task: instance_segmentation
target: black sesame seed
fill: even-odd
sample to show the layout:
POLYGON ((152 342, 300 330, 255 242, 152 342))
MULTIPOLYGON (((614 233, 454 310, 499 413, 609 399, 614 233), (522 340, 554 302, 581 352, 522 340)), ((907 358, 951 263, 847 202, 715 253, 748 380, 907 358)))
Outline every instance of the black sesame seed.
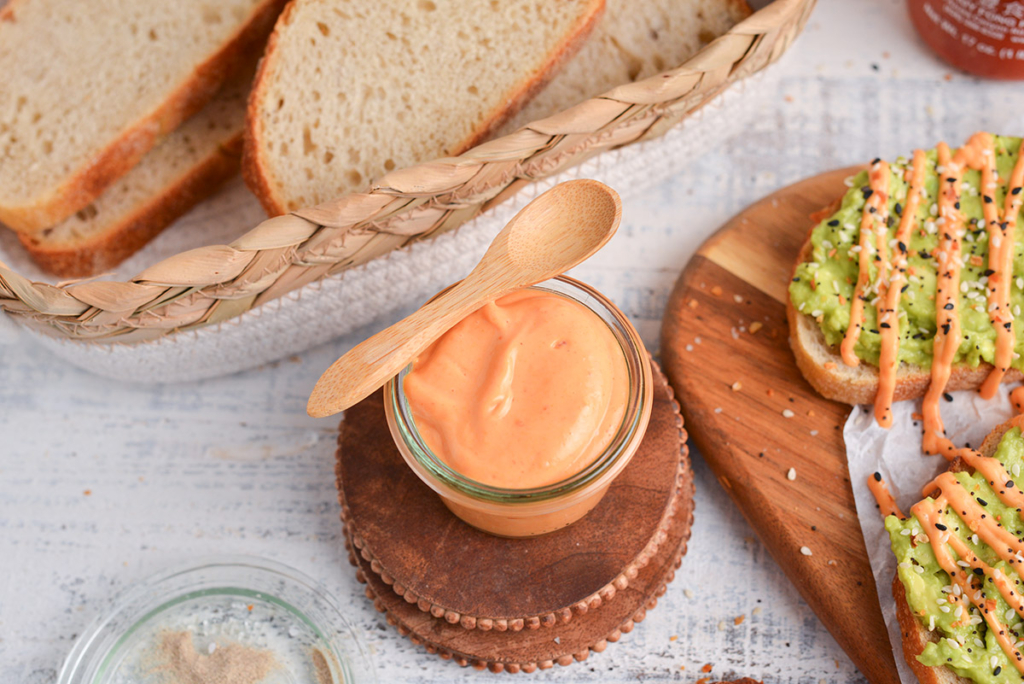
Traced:
POLYGON ((952 396, 947 392, 944 392, 942 396, 948 402, 952 402, 953 400, 952 396))

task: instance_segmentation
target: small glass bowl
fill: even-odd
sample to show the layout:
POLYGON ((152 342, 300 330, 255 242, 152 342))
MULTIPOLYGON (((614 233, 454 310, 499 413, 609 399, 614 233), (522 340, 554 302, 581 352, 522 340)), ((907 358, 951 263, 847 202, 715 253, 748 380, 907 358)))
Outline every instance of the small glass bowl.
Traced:
POLYGON ((582 304, 606 322, 620 345, 626 360, 629 377, 628 401, 622 424, 608 447, 590 464, 580 472, 562 481, 532 489, 507 489, 481 483, 465 477, 451 468, 431 452, 420 436, 404 393, 403 381, 411 366, 407 367, 384 386, 384 401, 388 424, 397 447, 407 463, 421 480, 437 493, 448 508, 463 521, 486 532, 502 537, 529 537, 551 532, 576 522, 597 505, 612 482, 631 460, 643 438, 650 416, 653 397, 653 382, 650 362, 641 338, 624 314, 606 298, 588 285, 566 276, 561 276, 530 288, 559 294, 582 304))
POLYGON ((235 643, 272 652, 276 665, 261 684, 356 684, 377 682, 365 645, 343 616, 335 600, 311 578, 280 563, 248 556, 228 556, 203 559, 195 564, 154 575, 117 596, 109 613, 93 622, 77 640, 61 669, 57 684, 146 684, 166 681, 168 675, 161 670, 160 640, 166 632, 191 632, 194 647, 201 654, 212 654, 217 647, 235 643))

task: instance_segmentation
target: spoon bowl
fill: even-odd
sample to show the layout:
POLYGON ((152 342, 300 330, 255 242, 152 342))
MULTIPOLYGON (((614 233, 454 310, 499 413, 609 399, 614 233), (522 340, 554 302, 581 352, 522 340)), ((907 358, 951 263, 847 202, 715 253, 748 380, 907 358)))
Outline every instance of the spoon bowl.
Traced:
POLYGON ((577 265, 600 249, 614 234, 621 219, 621 202, 614 190, 594 180, 577 180, 560 184, 537 197, 519 212, 498 234, 479 263, 466 278, 410 316, 359 344, 332 364, 319 379, 309 399, 307 411, 312 417, 326 417, 340 412, 368 396, 398 372, 427 347, 466 316, 503 295, 554 277, 577 265))
POLYGON ((534 284, 558 275, 588 258, 605 245, 615 232, 607 230, 610 225, 617 226, 621 218, 621 203, 614 191, 595 181, 583 180, 559 184, 543 194, 545 202, 541 203, 536 200, 528 205, 511 220, 506 228, 508 232, 507 249, 509 261, 519 272, 520 277, 532 280, 527 284, 534 284), (558 232, 549 229, 553 225, 572 226, 572 229, 558 232), (557 263, 550 258, 553 252, 560 255, 561 261, 557 263))

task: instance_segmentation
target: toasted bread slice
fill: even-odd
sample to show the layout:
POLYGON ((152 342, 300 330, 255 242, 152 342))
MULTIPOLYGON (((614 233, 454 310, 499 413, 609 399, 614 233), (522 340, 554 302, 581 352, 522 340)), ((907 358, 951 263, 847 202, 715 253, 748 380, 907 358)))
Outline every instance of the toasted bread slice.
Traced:
POLYGON ((87 206, 136 164, 165 136, 208 103, 228 77, 261 50, 286 0, 244 0, 159 2, 155 0, 96 0, 88 5, 52 0, 15 0, 0 10, 0 145, 0 221, 20 232, 33 232, 52 227, 87 206))
MULTIPOLYGON (((856 367, 847 366, 836 348, 829 345, 815 319, 794 308, 791 297, 787 297, 786 304, 790 334, 789 341, 798 367, 810 385, 825 398, 850 405, 868 404, 874 401, 878 388, 879 371, 877 367, 863 361, 856 367)), ((910 400, 925 396, 930 380, 930 369, 902 362, 897 370, 894 401, 910 400)), ((983 362, 975 367, 965 364, 954 364, 946 387, 947 391, 979 389, 993 368, 991 364, 983 362)), ((810 260, 812 227, 793 268, 810 260)), ((1024 375, 1019 369, 1010 368, 1003 377, 1002 383, 1021 381, 1024 375)), ((825 216, 832 213, 826 209, 825 216)))
POLYGON ((577 51, 603 13, 605 0, 509 0, 469 3, 447 0, 393 3, 359 0, 342 5, 324 0, 293 0, 277 22, 250 97, 243 165, 245 181, 270 215, 277 215, 360 190, 386 172, 447 155, 457 155, 485 139, 534 96, 554 74, 558 66, 577 51))
POLYGON ((501 133, 509 133, 537 120, 551 116, 586 99, 600 95, 617 86, 644 79, 677 67, 707 44, 750 15, 752 11, 745 0, 607 0, 605 14, 584 46, 531 102, 502 129, 501 133))
MULTIPOLYGON (((897 573, 893 578, 892 591, 896 606, 896 614, 900 627, 904 656, 909 666, 922 684, 973 684, 972 680, 959 676, 949 668, 923 665, 918 659, 928 644, 939 640, 941 636, 938 630, 929 630, 914 614, 907 600, 905 589, 897 573)), ((999 444, 1006 432, 1015 427, 1024 428, 1024 416, 1018 415, 996 427, 985 439, 977 451, 983 456, 990 457, 994 455, 999 444)), ((965 470, 964 464, 958 459, 951 464, 950 471, 965 470)))
POLYGON ((146 244, 196 204, 216 192, 224 182, 239 172, 247 95, 255 67, 253 63, 250 68, 227 84, 209 104, 172 133, 145 156, 140 163, 119 179, 94 202, 54 227, 30 234, 20 233, 19 240, 41 268, 64 279, 93 276, 115 267, 146 244))

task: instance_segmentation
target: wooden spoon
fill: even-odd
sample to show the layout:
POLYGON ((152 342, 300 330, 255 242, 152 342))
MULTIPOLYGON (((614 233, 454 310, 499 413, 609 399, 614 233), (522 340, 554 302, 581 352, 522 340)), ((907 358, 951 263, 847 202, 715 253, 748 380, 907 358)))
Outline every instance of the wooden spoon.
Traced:
POLYGON ((600 249, 615 233, 621 218, 621 202, 616 192, 602 183, 591 180, 576 180, 557 185, 528 204, 498 234, 479 263, 465 279, 406 318, 359 344, 332 364, 317 382, 307 405, 309 416, 326 417, 343 411, 371 394, 437 339, 461 320, 487 303, 508 293, 552 278, 579 264, 600 249))

